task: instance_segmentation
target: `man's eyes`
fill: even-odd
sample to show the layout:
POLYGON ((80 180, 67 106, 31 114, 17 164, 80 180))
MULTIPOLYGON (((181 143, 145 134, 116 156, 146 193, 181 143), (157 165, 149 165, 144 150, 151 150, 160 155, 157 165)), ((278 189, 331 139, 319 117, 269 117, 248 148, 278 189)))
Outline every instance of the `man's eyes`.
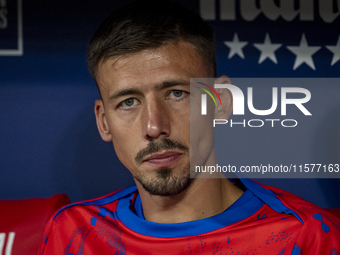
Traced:
POLYGON ((175 97, 179 98, 180 97, 184 94, 183 91, 177 90, 176 90, 172 91, 172 92, 174 96, 175 97))
MULTIPOLYGON (((185 91, 179 90, 171 90, 166 98, 167 99, 178 101, 179 101, 187 97, 189 93, 185 91)), ((119 109, 124 110, 129 110, 134 107, 138 105, 140 102, 135 98, 128 98, 121 102, 118 106, 119 109)))
POLYGON ((129 107, 132 106, 134 104, 134 100, 136 99, 130 98, 123 101, 123 103, 126 104, 124 105, 129 107))
POLYGON ((118 108, 122 109, 123 110, 127 110, 133 107, 138 104, 138 102, 136 98, 129 98, 121 102, 118 106, 118 108))
POLYGON ((189 93, 181 90, 172 90, 169 94, 169 98, 172 99, 179 100, 183 99, 188 96, 189 93))

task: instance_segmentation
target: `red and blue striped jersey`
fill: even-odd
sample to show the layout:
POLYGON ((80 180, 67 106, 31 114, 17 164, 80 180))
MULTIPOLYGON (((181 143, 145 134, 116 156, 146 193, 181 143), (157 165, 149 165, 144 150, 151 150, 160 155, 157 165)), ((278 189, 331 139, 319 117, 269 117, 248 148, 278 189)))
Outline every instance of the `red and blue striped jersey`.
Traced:
POLYGON ((229 255, 275 254, 282 255, 315 254, 340 255, 340 221, 337 217, 306 201, 290 193, 274 187, 262 185, 253 181, 245 179, 242 181, 247 190, 235 203, 220 214, 204 219, 195 221, 171 224, 165 224, 146 221, 143 217, 140 200, 136 186, 112 193, 104 197, 84 202, 71 204, 58 211, 46 227, 43 241, 38 254, 63 254, 67 255, 104 254, 202 254, 229 255))

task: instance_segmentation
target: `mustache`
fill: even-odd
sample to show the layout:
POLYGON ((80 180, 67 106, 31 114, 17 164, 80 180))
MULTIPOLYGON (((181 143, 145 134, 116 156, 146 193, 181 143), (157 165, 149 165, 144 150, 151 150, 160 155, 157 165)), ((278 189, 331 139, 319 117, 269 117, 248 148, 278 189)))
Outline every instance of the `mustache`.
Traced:
POLYGON ((158 152, 162 150, 171 149, 179 149, 185 152, 189 152, 189 148, 185 145, 180 142, 174 141, 168 138, 164 138, 159 142, 155 142, 155 140, 152 140, 147 146, 147 147, 138 152, 135 158, 135 162, 138 164, 142 163, 143 159, 147 156, 154 153, 158 152))

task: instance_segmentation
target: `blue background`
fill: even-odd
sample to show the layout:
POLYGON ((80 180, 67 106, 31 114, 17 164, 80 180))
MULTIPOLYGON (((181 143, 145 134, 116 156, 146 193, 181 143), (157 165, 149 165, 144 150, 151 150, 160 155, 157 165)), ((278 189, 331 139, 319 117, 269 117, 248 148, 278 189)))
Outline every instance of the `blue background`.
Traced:
MULTIPOLYGON (((51 196, 56 193, 67 193, 73 202, 97 197, 134 183, 130 173, 124 168, 115 155, 112 145, 102 141, 97 131, 93 112, 94 100, 100 98, 95 85, 87 70, 85 54, 88 40, 102 19, 113 10, 131 1, 82 1, 78 0, 60 1, 23 0, 23 30, 24 54, 20 56, 0 56, 0 199, 7 199, 51 196)), ((232 78, 253 77, 319 77, 324 78, 340 76, 340 61, 330 67, 330 63, 333 55, 324 45, 336 45, 339 36, 340 18, 331 23, 324 22, 318 14, 318 1, 315 1, 314 21, 300 21, 299 14, 291 23, 279 17, 275 22, 261 14, 252 22, 243 20, 236 4, 236 21, 219 20, 219 1, 215 1, 216 19, 209 21, 216 31, 216 42, 218 75, 226 74, 232 78), (286 49, 286 46, 298 46, 303 32, 310 46, 323 46, 313 57, 316 71, 304 64, 293 71, 295 55, 286 49), (269 33, 272 42, 284 44, 276 53, 278 65, 267 59, 263 63, 258 64, 260 53, 252 44, 264 42, 265 33, 269 33), (248 41, 248 45, 243 48, 244 59, 237 56, 228 59, 229 49, 222 41, 231 41, 236 31, 241 41, 248 41)), ((318 179, 280 179, 262 181, 285 189, 323 207, 340 207, 340 180, 318 179)), ((17 0, 7 1, 8 28, 0 30, 0 49, 16 48, 17 33, 17 0)), ((326 126, 321 130, 323 134, 315 138, 315 144, 321 144, 326 149, 325 154, 336 150, 338 143, 322 144, 332 138, 324 139, 325 135, 334 126, 326 126)), ((185 5, 203 14, 206 10, 199 9, 199 0, 181 1, 185 5)), ((340 119, 336 110, 333 118, 340 119)), ((329 134, 337 134, 337 129, 329 134)), ((340 161, 340 155, 334 155, 340 161)))

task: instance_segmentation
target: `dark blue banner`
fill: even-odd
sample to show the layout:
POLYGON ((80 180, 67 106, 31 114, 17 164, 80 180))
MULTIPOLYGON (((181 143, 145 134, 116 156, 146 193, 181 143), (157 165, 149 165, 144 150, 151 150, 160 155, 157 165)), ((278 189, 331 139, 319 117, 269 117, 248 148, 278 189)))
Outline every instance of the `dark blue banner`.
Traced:
MULTIPOLYGON (((44 197, 57 193, 67 193, 72 201, 83 200, 99 196, 134 183, 130 174, 117 159, 111 144, 103 142, 98 133, 93 112, 94 100, 100 98, 86 65, 86 50, 89 39, 103 18, 116 9, 132 1, 120 1, 104 0, 87 2, 78 0, 63 1, 19 0, 0 0, 0 142, 1 146, 0 161, 1 168, 0 179, 0 198, 44 197)), ((227 75, 232 78, 340 78, 340 1, 325 0, 189 0, 181 2, 186 6, 196 11, 215 28, 216 35, 217 75, 227 75)), ((267 183, 287 190, 323 207, 340 207, 339 197, 340 193, 338 180, 303 180, 306 185, 301 185, 299 178, 289 180, 268 180, 267 183)), ((326 152, 332 160, 340 157, 336 146, 338 127, 338 111, 335 107, 332 111, 323 112, 325 119, 318 132, 306 129, 311 149, 303 155, 310 157, 316 156, 317 162, 321 162, 322 157, 327 158, 326 152)), ((277 145, 275 155, 282 155, 288 148, 277 145)), ((253 159, 253 155, 238 148, 246 158, 253 159)), ((340 90, 335 89, 333 95, 336 100, 340 90)), ((276 139, 282 141, 284 136, 276 139)))

